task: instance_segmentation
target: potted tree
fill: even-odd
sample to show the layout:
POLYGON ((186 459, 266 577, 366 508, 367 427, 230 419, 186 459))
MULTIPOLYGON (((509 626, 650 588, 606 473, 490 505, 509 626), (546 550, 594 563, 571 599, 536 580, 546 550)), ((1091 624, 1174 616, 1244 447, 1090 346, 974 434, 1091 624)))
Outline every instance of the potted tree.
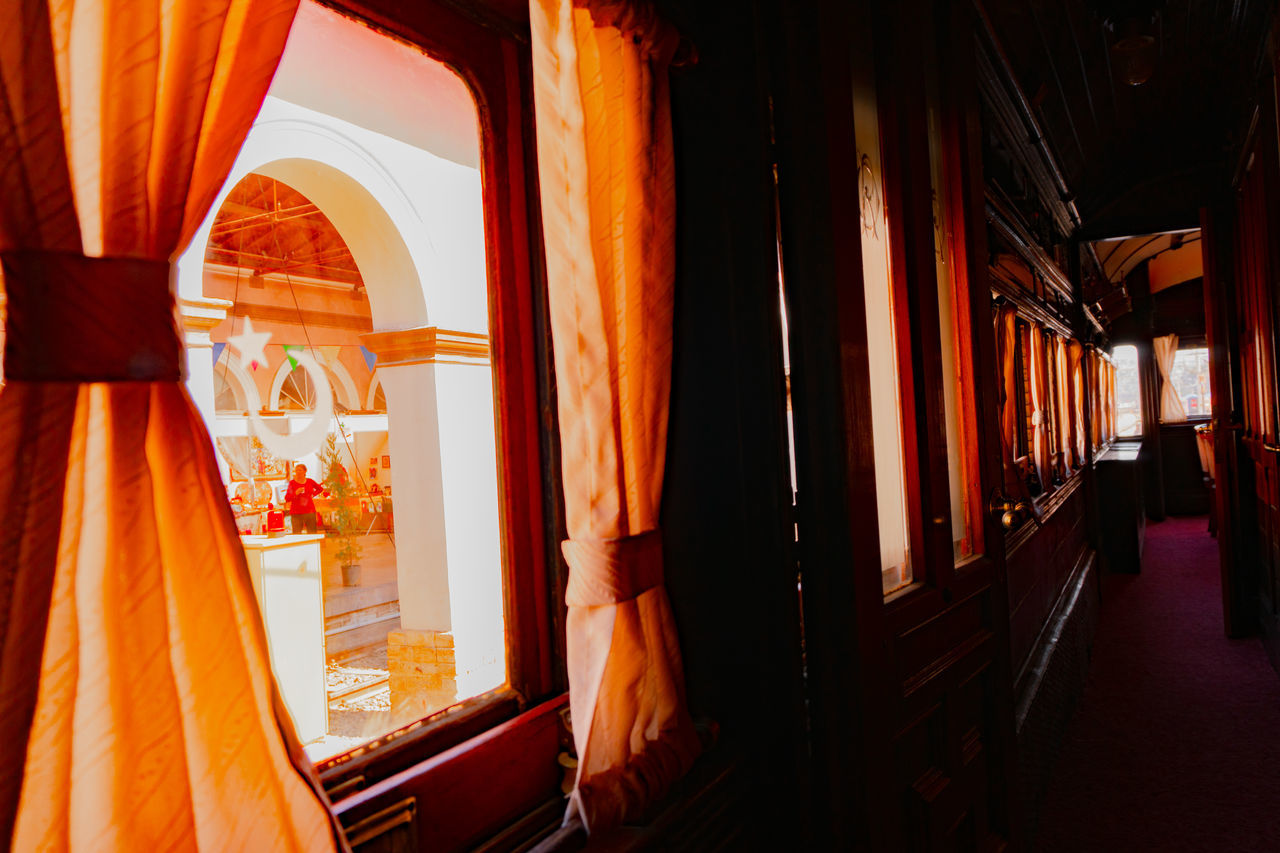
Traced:
POLYGON ((324 484, 334 502, 334 508, 327 533, 338 538, 338 547, 334 554, 340 565, 343 586, 356 586, 360 583, 361 568, 358 562, 361 550, 358 538, 360 516, 357 508, 356 491, 341 461, 341 457, 336 445, 336 436, 331 433, 320 456, 325 472, 324 484))

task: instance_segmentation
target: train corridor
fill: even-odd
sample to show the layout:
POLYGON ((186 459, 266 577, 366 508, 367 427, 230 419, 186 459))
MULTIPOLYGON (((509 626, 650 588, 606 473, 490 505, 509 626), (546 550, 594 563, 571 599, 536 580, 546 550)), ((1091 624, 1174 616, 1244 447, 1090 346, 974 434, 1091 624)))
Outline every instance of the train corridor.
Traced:
POLYGON ((1277 780, 1280 775, 1280 680, 1257 637, 1231 640, 1224 635, 1217 542, 1207 534, 1204 517, 1174 518, 1147 526, 1141 574, 1104 576, 1102 607, 1085 694, 1071 721, 1042 807, 1034 847, 1040 851, 1280 851, 1280 821, 1276 820, 1277 780))

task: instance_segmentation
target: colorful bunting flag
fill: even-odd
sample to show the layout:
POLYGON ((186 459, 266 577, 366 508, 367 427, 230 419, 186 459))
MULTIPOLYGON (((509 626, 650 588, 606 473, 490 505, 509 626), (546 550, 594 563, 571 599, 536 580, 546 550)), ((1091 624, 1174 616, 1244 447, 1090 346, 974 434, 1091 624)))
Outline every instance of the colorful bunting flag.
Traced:
POLYGON ((339 345, 327 345, 318 347, 317 348, 320 362, 326 365, 333 366, 339 363, 341 346, 339 345))
POLYGON ((301 345, 282 345, 282 349, 284 350, 286 357, 289 362, 291 370, 296 369, 298 362, 297 358, 292 354, 295 352, 299 352, 305 348, 301 345))

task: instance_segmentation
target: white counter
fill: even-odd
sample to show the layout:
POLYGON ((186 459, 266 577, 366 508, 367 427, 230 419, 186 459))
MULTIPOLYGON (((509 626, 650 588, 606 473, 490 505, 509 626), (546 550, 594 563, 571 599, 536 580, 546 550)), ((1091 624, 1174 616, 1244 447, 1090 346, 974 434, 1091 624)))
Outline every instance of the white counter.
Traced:
POLYGON ((323 589, 321 570, 321 545, 323 534, 290 534, 278 536, 254 535, 241 536, 255 592, 264 620, 273 669, 284 701, 293 718, 298 737, 304 744, 325 735, 329 726, 325 672, 323 589))

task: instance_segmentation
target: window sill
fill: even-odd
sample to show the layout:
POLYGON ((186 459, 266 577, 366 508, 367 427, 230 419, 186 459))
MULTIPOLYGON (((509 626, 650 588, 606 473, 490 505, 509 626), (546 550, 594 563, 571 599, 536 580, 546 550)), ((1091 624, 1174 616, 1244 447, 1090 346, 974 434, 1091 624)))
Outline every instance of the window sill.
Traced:
MULTIPOLYGON (((440 851, 469 850, 561 796, 561 769, 556 760, 560 747, 559 715, 569 702, 565 693, 425 760, 420 759, 411 766, 337 802, 333 811, 350 834, 353 827, 366 827, 380 815, 399 810, 399 815, 386 819, 379 827, 362 830, 362 842, 374 842, 383 826, 387 835, 393 832, 412 834, 413 848, 440 851)), ((399 839, 388 838, 383 844, 393 846, 399 839)))
POLYGON ((337 803, 352 795, 518 716, 522 703, 521 697, 508 686, 465 701, 350 751, 317 763, 317 772, 332 801, 337 803))

